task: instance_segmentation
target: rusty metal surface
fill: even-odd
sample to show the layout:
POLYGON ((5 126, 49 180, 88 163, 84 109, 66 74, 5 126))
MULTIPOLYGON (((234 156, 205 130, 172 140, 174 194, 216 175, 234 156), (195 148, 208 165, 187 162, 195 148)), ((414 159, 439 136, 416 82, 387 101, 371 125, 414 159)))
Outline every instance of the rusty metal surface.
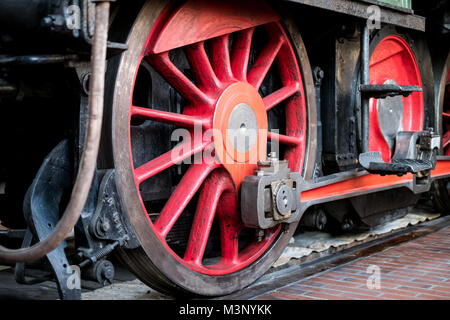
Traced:
POLYGON ((363 1, 366 2, 351 0, 335 0, 331 1, 327 0, 283 0, 291 2, 315 7, 366 19, 370 18, 371 14, 372 13, 367 10, 370 5, 379 5, 381 10, 381 22, 383 23, 390 24, 424 32, 425 30, 425 18, 423 17, 412 14, 412 11, 408 9, 404 9, 376 1, 363 1))

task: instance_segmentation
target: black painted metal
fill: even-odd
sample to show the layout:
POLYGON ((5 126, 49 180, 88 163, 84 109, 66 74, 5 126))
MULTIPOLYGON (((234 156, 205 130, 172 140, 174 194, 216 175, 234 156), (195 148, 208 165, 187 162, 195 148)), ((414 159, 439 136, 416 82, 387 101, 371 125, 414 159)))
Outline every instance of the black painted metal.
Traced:
POLYGON ((117 194, 115 178, 115 170, 107 170, 103 175, 101 183, 98 191, 97 206, 89 224, 89 230, 90 234, 101 240, 108 241, 118 241, 121 247, 129 249, 134 249, 138 247, 139 243, 126 217, 122 212, 120 201, 117 194))
POLYGON ((358 144, 358 125, 356 105, 358 91, 352 89, 359 85, 359 78, 355 76, 360 54, 360 31, 358 26, 351 21, 342 22, 336 21, 326 27, 332 31, 325 35, 317 45, 317 49, 312 52, 311 56, 315 59, 314 63, 321 66, 325 74, 321 87, 321 105, 320 109, 322 125, 323 151, 323 174, 325 175, 356 168, 358 164, 357 160, 359 151, 358 144))
POLYGON ((360 86, 360 90, 365 99, 371 98, 382 99, 388 97, 402 96, 407 97, 414 92, 422 92, 422 88, 418 86, 410 85, 383 84, 372 85, 367 84, 363 84, 360 86))
POLYGON ((41 26, 42 19, 51 11, 51 2, 48 0, 2 0, 0 3, 0 23, 3 27, 25 29, 30 30, 38 28, 41 26))
POLYGON ((416 205, 421 195, 415 195, 412 191, 402 187, 401 189, 384 191, 350 199, 351 205, 358 215, 362 223, 370 227, 375 227, 381 224, 403 217, 409 212, 412 207, 416 205))
POLYGON ((428 160, 412 159, 393 159, 391 163, 387 163, 383 161, 381 154, 378 152, 369 152, 360 155, 360 164, 370 172, 375 174, 386 175, 397 175, 401 176, 407 173, 412 173, 416 174, 420 172, 427 171, 431 170, 433 166, 432 162, 428 160))
POLYGON ((415 15, 409 10, 403 10, 398 7, 393 8, 393 6, 378 1, 374 3, 368 1, 348 0, 284 0, 285 1, 311 6, 349 15, 364 19, 368 19, 372 17, 368 7, 375 4, 379 6, 381 15, 380 19, 382 23, 394 25, 420 31, 425 31, 425 18, 415 15))
POLYGON ((321 100, 322 82, 325 76, 325 72, 319 67, 317 66, 313 68, 313 76, 316 95, 317 117, 317 141, 316 158, 316 162, 313 175, 313 178, 317 178, 323 175, 323 166, 322 162, 323 146, 323 126, 321 112, 321 100))
POLYGON ((4 55, 0 55, 0 65, 14 66, 15 65, 32 65, 53 64, 64 63, 68 61, 77 60, 79 56, 73 55, 47 54, 49 55, 32 55, 26 56, 4 55))
MULTIPOLYGON (((22 284, 31 285, 44 282, 53 279, 53 277, 51 274, 37 278, 31 277, 27 277, 25 274, 26 267, 25 263, 16 263, 14 273, 15 279, 17 283, 22 284)), ((33 234, 30 229, 27 229, 22 243, 22 248, 27 248, 31 246, 32 244, 33 238, 33 234)))
MULTIPOLYGON (((37 240, 45 239, 52 231, 60 219, 60 206, 64 193, 70 189, 72 180, 72 165, 70 158, 69 146, 68 141, 62 141, 46 158, 37 175, 29 189, 24 201, 24 213, 29 227, 37 240)), ((82 297, 80 288, 69 288, 69 282, 73 272, 64 251, 67 245, 64 241, 58 248, 51 252, 46 256, 51 265, 57 281, 58 289, 61 299, 68 300, 78 300, 82 297)))
POLYGON ((379 152, 369 152, 360 154, 359 159, 360 164, 367 170, 372 173, 384 175, 388 174, 401 175, 408 173, 418 174, 422 178, 428 177, 430 170, 435 168, 436 162, 436 158, 440 145, 440 136, 429 131, 419 132, 401 132, 396 133, 396 141, 395 152, 390 163, 386 163, 379 152))
MULTIPOLYGON (((370 31, 366 24, 362 29, 361 38, 361 86, 366 86, 370 84, 369 64, 370 58, 370 31)), ((362 147, 362 152, 369 152, 369 97, 361 94, 361 117, 362 147)))
POLYGON ((12 239, 22 239, 24 238, 27 231, 28 230, 13 229, 15 230, 0 230, 0 237, 4 237, 12 239))

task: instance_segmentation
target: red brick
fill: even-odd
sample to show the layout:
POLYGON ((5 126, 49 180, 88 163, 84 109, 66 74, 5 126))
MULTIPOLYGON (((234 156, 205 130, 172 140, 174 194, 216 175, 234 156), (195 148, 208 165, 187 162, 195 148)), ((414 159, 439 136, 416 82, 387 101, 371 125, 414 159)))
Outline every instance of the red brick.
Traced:
POLYGON ((376 290, 352 288, 345 287, 345 286, 330 285, 323 288, 326 289, 331 289, 344 292, 342 293, 343 297, 348 295, 348 293, 353 293, 367 296, 366 298, 374 297, 379 296, 381 292, 376 290))
POLYGON ((264 300, 262 301, 267 300, 285 300, 281 298, 280 298, 270 295, 263 295, 265 296, 261 296, 254 299, 257 300, 264 300))
POLYGON ((302 298, 300 295, 295 295, 279 292, 273 292, 269 295, 277 298, 281 298, 291 300, 298 300, 302 298))
POLYGON ((297 288, 290 287, 286 287, 277 291, 278 292, 285 294, 297 295, 301 295, 307 292, 308 292, 308 290, 297 288))
POLYGON ((349 299, 366 300, 379 300, 380 298, 378 297, 362 295, 355 293, 345 293, 342 295, 345 299, 349 299))
POLYGON ((373 255, 327 271, 271 293, 271 298, 288 299, 331 299, 335 300, 354 299, 403 299, 407 300, 430 299, 450 299, 450 252, 448 248, 450 232, 446 231, 423 237, 373 255), (370 275, 366 273, 369 265, 378 265, 381 269, 381 290, 369 290, 366 286, 366 282, 370 275))
POLYGON ((345 300, 345 298, 341 296, 336 296, 334 295, 317 292, 312 292, 304 296, 307 297, 313 298, 317 299, 330 300, 345 300))
MULTIPOLYGON (((303 290, 313 292, 318 292, 324 288, 322 288, 310 286, 306 284, 296 284, 295 286, 291 286, 290 288, 294 288, 296 290, 303 290)), ((341 293, 333 290, 330 292, 337 295, 341 293)))
POLYGON ((423 300, 448 300, 448 298, 444 297, 438 296, 427 294, 421 294, 416 298, 423 300))
POLYGON ((442 286, 446 284, 445 283, 443 284, 441 284, 433 287, 432 290, 440 291, 448 293, 450 297, 450 285, 448 286, 442 286))
POLYGON ((435 267, 435 268, 428 267, 417 265, 408 265, 405 267, 409 270, 412 270, 424 273, 439 274, 448 274, 449 272, 448 268, 439 268, 435 267))
POLYGON ((428 294, 433 295, 445 297, 450 298, 450 294, 445 292, 439 291, 432 289, 427 289, 413 288, 405 286, 401 286, 403 287, 398 287, 404 290, 410 290, 416 293, 428 294))
POLYGON ((410 297, 399 295, 388 293, 386 294, 384 294, 379 297, 378 298, 378 299, 389 300, 414 300, 418 299, 414 297, 410 297))
POLYGON ((411 287, 411 290, 406 289, 402 289, 401 287, 394 289, 390 289, 381 287, 380 292, 388 294, 392 294, 399 295, 412 298, 413 297, 415 297, 418 293, 414 291, 411 287))
POLYGON ((428 285, 433 286, 437 286, 441 285, 445 287, 450 287, 450 283, 448 283, 441 279, 436 279, 430 280, 430 278, 424 278, 422 279, 414 279, 410 281, 413 283, 419 283, 428 285))
MULTIPOLYGON (((339 280, 325 279, 318 277, 320 278, 314 278, 314 282, 320 282, 325 284, 338 285, 343 285, 351 287, 360 287, 361 285, 361 283, 355 283, 340 281, 339 280)), ((307 284, 307 280, 306 282, 301 282, 301 284, 307 284)))
POLYGON ((415 288, 426 289, 430 288, 432 286, 426 283, 420 283, 409 281, 404 281, 391 279, 388 281, 383 281, 383 277, 381 280, 381 284, 382 288, 385 284, 389 284, 391 286, 407 286, 415 288))
POLYGON ((393 278, 394 277, 397 275, 405 277, 409 277, 408 281, 412 279, 420 277, 426 275, 426 273, 422 271, 419 271, 417 272, 413 270, 395 270, 390 274, 393 278))

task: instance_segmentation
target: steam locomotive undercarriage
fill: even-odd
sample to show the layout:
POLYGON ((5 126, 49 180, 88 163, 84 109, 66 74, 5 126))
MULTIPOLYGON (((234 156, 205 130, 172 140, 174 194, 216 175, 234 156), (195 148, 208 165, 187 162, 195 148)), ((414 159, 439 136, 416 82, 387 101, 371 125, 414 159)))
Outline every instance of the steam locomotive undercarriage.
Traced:
POLYGON ((431 201, 442 214, 450 211, 450 98, 449 1, 397 5, 396 1, 301 1, 218 0, 60 1, 0 0, 0 85, 3 156, 0 161, 0 221, 8 229, 0 233, 0 261, 15 263, 16 280, 24 284, 44 280, 27 278, 24 271, 31 261, 53 272, 63 299, 78 299, 81 293, 67 285, 75 266, 83 275, 105 284, 114 278, 114 266, 109 258, 112 253, 143 282, 161 292, 172 295, 218 296, 238 291, 260 278, 283 252, 296 230, 308 228, 338 232, 366 229, 403 216, 420 201, 431 201), (76 223, 70 236, 60 230, 71 229, 76 223))

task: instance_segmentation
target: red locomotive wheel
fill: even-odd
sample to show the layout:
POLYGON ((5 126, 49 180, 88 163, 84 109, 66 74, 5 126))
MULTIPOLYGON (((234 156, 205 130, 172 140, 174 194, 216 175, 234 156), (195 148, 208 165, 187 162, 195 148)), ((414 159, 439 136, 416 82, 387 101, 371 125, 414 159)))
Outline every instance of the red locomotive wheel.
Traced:
POLYGON ((138 16, 128 38, 129 49, 123 54, 117 68, 112 109, 112 146, 118 191, 125 211, 141 244, 141 248, 121 252, 124 261, 146 284, 171 295, 178 291, 210 296, 227 294, 247 286, 263 274, 280 255, 295 230, 296 225, 278 226, 264 232, 244 227, 240 217, 239 190, 244 177, 253 174, 258 160, 265 160, 268 147, 277 139, 280 144, 280 157, 288 160, 290 169, 310 178, 313 169, 315 148, 310 142, 315 140, 315 101, 310 67, 302 41, 292 22, 284 20, 263 1, 243 1, 196 0, 180 2, 147 1, 138 16), (184 129, 183 143, 174 147, 171 137, 180 128, 184 129), (247 144, 237 145, 231 132, 248 137, 247 144), (207 155, 215 156, 220 162, 207 161, 207 155))
MULTIPOLYGON (((440 83, 437 83, 439 96, 437 98, 438 103, 437 110, 439 111, 440 115, 439 119, 442 126, 441 136, 442 134, 442 145, 441 154, 448 156, 450 156, 450 53, 442 67, 441 79, 440 83)), ((434 201, 436 208, 442 213, 447 215, 450 211, 450 180, 444 179, 445 180, 440 180, 434 183, 434 201)))
POLYGON ((446 156, 450 156, 450 70, 448 70, 445 85, 443 111, 442 115, 443 121, 443 147, 444 153, 446 156))
MULTIPOLYGON (((369 151, 379 151, 386 162, 390 162, 393 155, 395 138, 398 131, 422 131, 424 122, 424 100, 422 92, 415 92, 407 97, 389 97, 385 99, 371 99, 370 108, 369 151)), ((398 35, 390 34, 383 38, 376 46, 370 58, 370 84, 385 84, 414 85, 423 87, 419 68, 414 54, 411 48, 405 39, 398 35)))

